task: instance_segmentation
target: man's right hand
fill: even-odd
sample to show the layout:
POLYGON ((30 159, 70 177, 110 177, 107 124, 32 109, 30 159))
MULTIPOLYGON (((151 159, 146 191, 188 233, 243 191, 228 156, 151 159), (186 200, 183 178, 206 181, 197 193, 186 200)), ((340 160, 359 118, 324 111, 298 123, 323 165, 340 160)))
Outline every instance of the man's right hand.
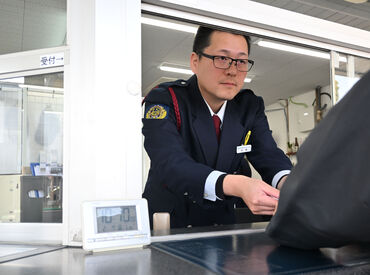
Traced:
POLYGON ((248 177, 240 175, 228 175, 224 178, 223 185, 223 190, 225 195, 236 196, 242 198, 249 208, 253 214, 260 215, 273 215, 277 206, 280 191, 274 188, 261 180, 248 177))

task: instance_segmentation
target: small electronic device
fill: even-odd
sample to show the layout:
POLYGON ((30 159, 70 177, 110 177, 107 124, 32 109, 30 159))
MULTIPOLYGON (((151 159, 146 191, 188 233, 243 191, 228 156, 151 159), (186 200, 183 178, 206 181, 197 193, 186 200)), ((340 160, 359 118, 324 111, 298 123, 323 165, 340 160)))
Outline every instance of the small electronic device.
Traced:
POLYGON ((88 201, 82 203, 82 207, 83 223, 82 227, 83 241, 83 246, 84 250, 101 251, 141 246, 150 244, 150 230, 147 201, 144 199, 126 200, 102 201, 88 201))

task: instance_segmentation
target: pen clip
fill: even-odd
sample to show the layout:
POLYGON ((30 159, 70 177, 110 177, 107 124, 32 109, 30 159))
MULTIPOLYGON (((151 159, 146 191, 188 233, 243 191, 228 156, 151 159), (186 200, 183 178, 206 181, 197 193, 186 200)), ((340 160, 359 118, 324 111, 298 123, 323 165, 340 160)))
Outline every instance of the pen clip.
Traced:
POLYGON ((251 130, 250 129, 247 133, 246 137, 245 138, 244 145, 247 145, 249 139, 251 134, 251 130))

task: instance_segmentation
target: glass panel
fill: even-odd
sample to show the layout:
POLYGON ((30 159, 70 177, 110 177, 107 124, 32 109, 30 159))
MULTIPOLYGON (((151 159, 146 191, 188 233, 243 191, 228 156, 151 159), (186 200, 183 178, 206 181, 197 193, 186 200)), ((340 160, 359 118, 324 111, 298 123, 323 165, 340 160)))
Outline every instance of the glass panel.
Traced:
POLYGON ((62 222, 62 186, 63 164, 63 73, 55 73, 20 77, 18 78, 1 80, 0 107, 1 118, 0 123, 1 152, 7 152, 0 156, 1 165, 0 186, 0 222, 62 222))
POLYGON ((21 174, 21 142, 22 138, 21 134, 22 118, 22 89, 15 84, 9 83, 0 84, 0 153, 0 174, 21 174))
POLYGON ((370 70, 370 59, 348 55, 340 54, 333 52, 332 57, 333 57, 334 79, 334 103, 339 102, 347 93, 352 87, 366 72, 370 70))
POLYGON ((61 46, 66 44, 66 0, 50 0, 46 1, 40 0, 2 0, 0 11, 0 36, 4 39, 0 39, 0 55, 10 53, 38 49, 61 46))
POLYGON ((31 166, 31 163, 40 162, 40 168, 45 169, 45 172, 49 172, 53 169, 61 168, 63 161, 62 157, 63 133, 63 91, 62 87, 63 75, 62 73, 42 75, 25 77, 25 84, 21 85, 23 88, 24 94, 25 126, 27 126, 24 132, 23 166, 31 166))

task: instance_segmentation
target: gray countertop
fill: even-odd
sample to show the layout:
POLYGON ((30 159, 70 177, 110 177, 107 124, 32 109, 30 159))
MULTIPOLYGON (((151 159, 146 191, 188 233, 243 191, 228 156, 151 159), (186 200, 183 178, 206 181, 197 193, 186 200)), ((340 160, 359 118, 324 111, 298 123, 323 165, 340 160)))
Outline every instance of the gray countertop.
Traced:
POLYGON ((189 274, 193 275, 202 274, 295 274, 305 272, 312 274, 351 274, 355 273, 370 274, 370 246, 350 246, 337 249, 322 249, 314 251, 307 251, 290 248, 282 247, 268 237, 263 231, 266 224, 247 224, 232 226, 205 228, 191 228, 179 230, 171 230, 169 237, 159 232, 154 233, 155 240, 151 245, 141 248, 135 248, 96 253, 89 252, 77 247, 66 247, 32 256, 26 255, 19 259, 4 262, 0 264, 0 274, 12 275, 47 274, 59 275, 82 274, 102 274, 106 275, 125 274, 135 275, 148 274, 189 274))
POLYGON ((182 260, 176 257, 171 257, 164 253, 155 249, 149 247, 141 249, 133 249, 96 253, 87 252, 80 248, 73 248, 69 247, 63 249, 34 256, 20 259, 0 264, 0 274, 13 275, 19 274, 26 275, 64 275, 85 274, 94 275, 102 274, 106 275, 123 274, 137 275, 146 274, 177 274, 191 274, 195 275, 200 274, 215 274, 197 265, 182 260))

